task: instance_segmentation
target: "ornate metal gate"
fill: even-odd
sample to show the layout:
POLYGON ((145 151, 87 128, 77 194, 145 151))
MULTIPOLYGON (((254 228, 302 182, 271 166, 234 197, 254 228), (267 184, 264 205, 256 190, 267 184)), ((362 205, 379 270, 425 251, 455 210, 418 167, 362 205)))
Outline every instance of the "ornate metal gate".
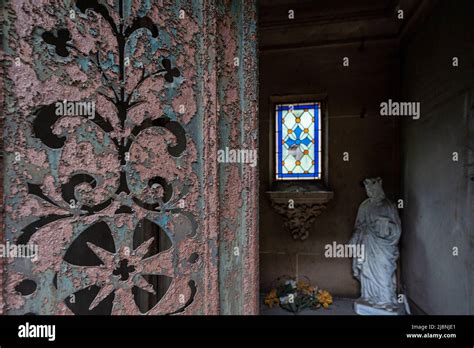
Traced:
MULTIPOLYGON (((220 145, 219 134, 223 128, 218 106, 226 110, 227 94, 252 89, 248 104, 237 109, 236 123, 243 122, 248 109, 254 111, 256 85, 249 87, 246 74, 255 68, 254 57, 244 68, 234 64, 235 71, 228 69, 235 61, 255 52, 254 42, 244 49, 246 38, 254 38, 254 7, 239 2, 217 1, 132 1, 67 0, 63 1, 12 1, 4 9, 6 38, 5 115, 4 234, 8 249, 18 254, 6 258, 6 314, 176 314, 180 313, 211 314, 220 313, 219 296, 228 272, 256 263, 256 253, 242 245, 243 258, 236 263, 221 253, 232 252, 228 239, 221 240, 224 221, 227 235, 232 232, 250 248, 255 248, 255 223, 230 225, 225 214, 219 213, 219 205, 227 196, 229 170, 217 164, 216 155, 220 145), (223 62, 217 59, 228 39, 234 42, 233 56, 224 55, 223 62), (227 39, 219 39, 218 25, 227 30, 227 39), (20 250, 38 251, 38 255, 20 256, 20 250), (242 84, 227 84, 240 78, 242 84), (220 192, 218 185, 224 181, 220 192)), ((256 204, 256 181, 247 182, 249 167, 231 178, 253 198, 231 200, 240 213, 256 204)), ((241 294, 256 299, 256 281, 241 294)), ((234 311, 252 313, 257 308, 255 299, 250 309, 234 311)), ((231 103, 242 101, 244 96, 239 92, 231 103)), ((250 276, 256 279, 256 270, 250 276)))

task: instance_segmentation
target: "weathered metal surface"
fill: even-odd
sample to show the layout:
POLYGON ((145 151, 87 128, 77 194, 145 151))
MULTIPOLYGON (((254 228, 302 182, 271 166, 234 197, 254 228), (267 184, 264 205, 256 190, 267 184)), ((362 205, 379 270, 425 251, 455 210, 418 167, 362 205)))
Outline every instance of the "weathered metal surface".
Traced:
POLYGON ((38 246, 38 259, 7 258, 6 312, 10 314, 88 314, 98 312, 116 314, 215 314, 219 312, 219 292, 222 296, 221 313, 257 313, 256 168, 221 167, 220 177, 216 156, 218 148, 231 139, 233 146, 250 146, 256 149, 256 85, 255 4, 237 1, 105 1, 11 1, 5 8, 5 130, 5 237, 8 242, 38 246), (92 118, 77 114, 56 116, 57 102, 94 101, 96 110, 92 118), (144 310, 136 293, 157 293, 148 280, 157 275, 171 278, 162 298, 144 310), (170 248, 150 255, 153 238, 140 240, 137 234, 144 224, 163 231, 171 243, 170 248), (33 280, 36 290, 26 295, 19 292, 17 287, 26 280, 33 280), (74 264, 71 257, 85 254, 97 260, 96 264, 74 264), (227 64, 234 54, 240 56, 241 68, 232 70, 227 64), (231 249, 239 245, 241 258, 234 258, 231 249), (216 54, 225 58, 218 66, 216 54))
MULTIPOLYGON (((257 92, 258 80, 257 76, 256 1, 220 1, 218 8, 218 31, 217 46, 219 61, 218 69, 219 73, 217 87, 218 95, 219 131, 220 138, 219 148, 239 149, 257 151, 258 130, 257 117, 257 92)), ((220 306, 222 314, 258 314, 258 187, 258 166, 253 167, 247 163, 221 163, 219 181, 220 185, 219 192, 221 205, 220 224, 220 264, 220 306)))
MULTIPOLYGON (((0 315, 4 314, 4 277, 5 273, 4 266, 4 259, 0 256, 0 315)), ((0 245, 4 245, 3 220, 4 213, 3 196, 3 184, 0 187, 0 245)), ((3 120, 4 90, 4 86, 3 79, 0 79, 0 129, 3 129, 3 125, 4 119, 3 120)), ((1 153, 0 162, 0 182, 3 183, 3 174, 4 170, 3 159, 3 137, 0 141, 0 155, 1 153)), ((0 22, 3 22, 3 16, 0 12, 0 22)), ((1 68, 0 71, 4 72, 1 68)))

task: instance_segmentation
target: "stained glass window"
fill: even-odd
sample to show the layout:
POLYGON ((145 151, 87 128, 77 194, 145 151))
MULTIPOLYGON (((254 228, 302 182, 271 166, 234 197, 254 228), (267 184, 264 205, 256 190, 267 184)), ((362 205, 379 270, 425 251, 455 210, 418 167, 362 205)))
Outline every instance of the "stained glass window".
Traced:
POLYGON ((321 126, 320 103, 316 102, 307 102, 309 103, 287 104, 277 104, 275 109, 276 125, 276 180, 312 180, 321 179, 321 126))

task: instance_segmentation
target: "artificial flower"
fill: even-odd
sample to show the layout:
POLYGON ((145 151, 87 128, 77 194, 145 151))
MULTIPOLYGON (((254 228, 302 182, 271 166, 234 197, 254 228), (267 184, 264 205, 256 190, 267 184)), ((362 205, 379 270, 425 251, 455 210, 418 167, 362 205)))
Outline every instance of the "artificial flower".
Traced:
POLYGON ((320 305, 322 305, 323 308, 328 309, 330 304, 334 303, 333 302, 333 299, 331 295, 328 291, 324 290, 319 290, 316 296, 316 297, 320 305))
POLYGON ((271 308, 276 305, 279 305, 280 303, 279 299, 278 298, 276 289, 272 289, 269 294, 265 297, 265 299, 264 303, 270 308, 271 308))
POLYGON ((297 287, 296 281, 292 279, 290 279, 286 281, 285 284, 285 285, 289 285, 293 288, 296 289, 297 287))

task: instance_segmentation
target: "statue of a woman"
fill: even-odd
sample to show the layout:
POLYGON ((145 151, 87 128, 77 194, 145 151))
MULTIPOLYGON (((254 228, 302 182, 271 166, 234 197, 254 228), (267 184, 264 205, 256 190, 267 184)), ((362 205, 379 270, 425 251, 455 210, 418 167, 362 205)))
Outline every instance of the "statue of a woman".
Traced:
POLYGON ((396 295, 396 276, 397 260, 399 256, 398 243, 401 232, 401 225, 397 209, 393 203, 386 198, 382 186, 382 178, 370 178, 363 180, 368 198, 360 205, 356 220, 354 233, 349 243, 355 245, 359 245, 365 252, 363 258, 353 258, 353 275, 361 282, 361 297, 356 302, 356 310, 359 314, 371 314, 370 312, 360 313, 357 309, 357 304, 363 304, 368 308, 372 307, 382 309, 391 312, 397 310, 398 306, 396 295))

